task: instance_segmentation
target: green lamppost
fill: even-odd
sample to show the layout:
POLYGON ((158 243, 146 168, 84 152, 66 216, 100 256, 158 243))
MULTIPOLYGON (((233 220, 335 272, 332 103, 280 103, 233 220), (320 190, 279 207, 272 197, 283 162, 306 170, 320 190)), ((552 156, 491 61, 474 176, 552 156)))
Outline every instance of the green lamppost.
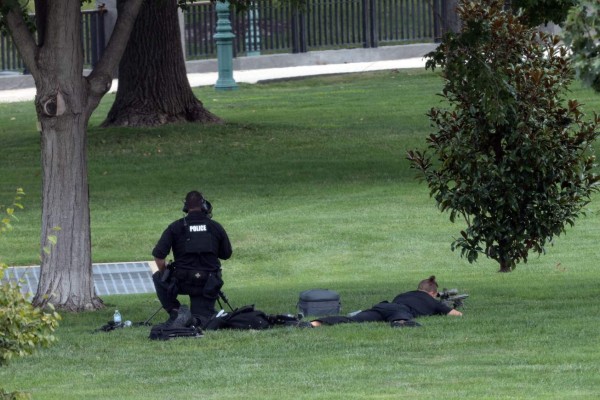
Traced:
POLYGON ((218 78, 215 86, 215 90, 234 90, 238 88, 237 84, 233 78, 233 40, 234 36, 229 18, 229 1, 217 1, 216 4, 217 19, 216 34, 213 36, 216 41, 217 47, 218 69, 218 78))

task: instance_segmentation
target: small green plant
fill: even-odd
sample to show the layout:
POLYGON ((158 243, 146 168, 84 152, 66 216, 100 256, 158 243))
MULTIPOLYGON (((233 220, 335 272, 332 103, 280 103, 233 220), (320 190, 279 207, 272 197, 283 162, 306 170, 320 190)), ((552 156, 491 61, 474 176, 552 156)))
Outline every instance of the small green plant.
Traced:
MULTIPOLYGON (((38 347, 51 345, 56 339, 53 334, 61 317, 50 307, 45 310, 32 306, 22 294, 20 284, 3 281, 0 287, 0 366, 5 366, 12 358, 24 356, 33 353, 38 347)), ((0 235, 4 235, 12 229, 11 221, 18 219, 14 214, 15 209, 22 209, 21 198, 25 194, 22 189, 18 189, 13 204, 2 211, 4 215, 0 221, 0 235)), ((7 265, 0 262, 0 281, 4 276, 7 265)), ((0 392, 2 396, 13 395, 0 392)))
POLYGON ((0 400, 28 400, 32 399, 31 395, 29 393, 21 392, 7 392, 0 388, 0 400))

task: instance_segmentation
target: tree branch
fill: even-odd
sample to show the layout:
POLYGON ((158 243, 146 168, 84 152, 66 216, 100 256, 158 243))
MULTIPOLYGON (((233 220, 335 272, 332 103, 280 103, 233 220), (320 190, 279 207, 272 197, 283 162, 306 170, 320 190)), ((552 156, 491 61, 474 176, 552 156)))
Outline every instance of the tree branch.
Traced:
POLYGON ((102 96, 109 90, 112 80, 121 58, 125 50, 137 16, 144 0, 127 0, 125 1, 119 1, 118 17, 112 34, 102 56, 97 65, 87 78, 93 94, 102 96))

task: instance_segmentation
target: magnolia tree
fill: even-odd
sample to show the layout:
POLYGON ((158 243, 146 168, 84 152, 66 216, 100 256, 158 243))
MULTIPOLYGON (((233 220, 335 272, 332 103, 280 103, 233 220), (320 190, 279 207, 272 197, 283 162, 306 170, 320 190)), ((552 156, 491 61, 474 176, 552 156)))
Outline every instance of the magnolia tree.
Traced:
POLYGON ((428 115, 436 132, 427 137, 427 149, 408 151, 411 165, 427 183, 440 210, 449 212, 451 222, 462 217, 466 226, 452 244, 452 250, 459 249, 469 262, 475 262, 481 253, 498 262, 502 272, 512 271, 520 261, 526 262, 530 252, 543 253, 546 244, 565 231, 567 225, 572 226, 597 187, 598 178, 594 173, 594 158, 591 146, 598 135, 598 116, 586 119, 577 100, 566 100, 563 95, 571 83, 573 76, 566 49, 559 44, 559 39, 527 27, 518 16, 504 10, 504 0, 469 1, 459 3, 458 12, 463 23, 460 32, 448 34, 437 49, 428 55, 427 67, 433 70, 439 67, 445 83, 441 95, 447 102, 448 108, 432 108, 428 115))

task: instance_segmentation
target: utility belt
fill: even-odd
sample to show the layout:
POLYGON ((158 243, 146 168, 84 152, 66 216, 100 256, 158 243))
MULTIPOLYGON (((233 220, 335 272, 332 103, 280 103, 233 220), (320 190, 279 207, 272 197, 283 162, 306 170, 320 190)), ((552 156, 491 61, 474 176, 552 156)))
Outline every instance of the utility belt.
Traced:
MULTIPOLYGON (((201 295, 213 299, 217 299, 224 283, 221 277, 221 270, 215 271, 198 270, 175 268, 170 268, 166 270, 171 272, 166 277, 170 284, 175 286, 170 290, 175 290, 179 294, 185 294, 193 296, 197 296, 201 295)), ((162 279, 165 280, 164 274, 162 279)))

